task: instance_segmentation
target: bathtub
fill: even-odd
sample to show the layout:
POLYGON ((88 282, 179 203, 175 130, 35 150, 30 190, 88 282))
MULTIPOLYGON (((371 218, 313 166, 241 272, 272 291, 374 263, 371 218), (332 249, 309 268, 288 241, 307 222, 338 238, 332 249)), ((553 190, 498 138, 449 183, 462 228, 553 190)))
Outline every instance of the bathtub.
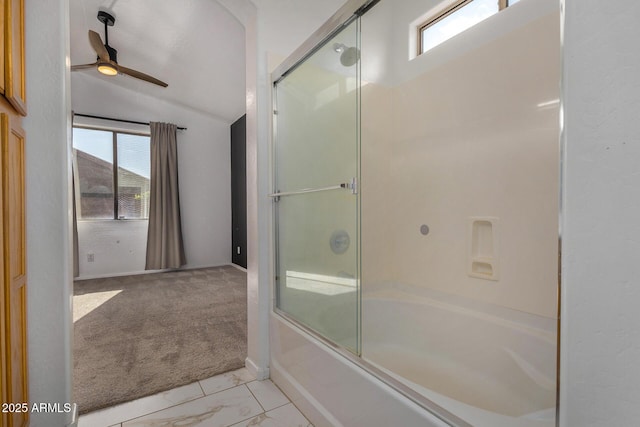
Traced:
POLYGON ((448 411, 475 426, 500 427, 550 427, 555 425, 557 332, 556 319, 549 319, 454 296, 422 290, 418 292, 408 287, 393 285, 377 291, 364 293, 362 301, 362 359, 448 411))

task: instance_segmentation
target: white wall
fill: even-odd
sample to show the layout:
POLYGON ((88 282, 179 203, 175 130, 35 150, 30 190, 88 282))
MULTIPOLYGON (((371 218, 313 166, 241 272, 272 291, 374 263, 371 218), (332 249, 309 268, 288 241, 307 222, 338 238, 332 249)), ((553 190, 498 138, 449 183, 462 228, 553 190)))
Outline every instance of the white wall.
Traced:
MULTIPOLYGON (((185 131, 178 131, 179 180, 182 223, 187 264, 184 268, 192 268, 228 264, 231 260, 230 151, 230 124, 223 120, 185 107, 140 94, 82 72, 76 72, 71 75, 72 108, 75 112, 142 121, 165 121, 189 128, 185 131)), ((92 277, 144 271, 146 248, 146 221, 80 221, 78 229, 79 239, 80 277, 92 277), (94 262, 88 263, 86 254, 90 251, 95 254, 94 262)), ((112 121, 113 127, 120 128, 125 126, 112 121)))
MULTIPOLYGON (((72 284, 70 178, 70 112, 68 62, 69 51, 68 38, 68 0, 54 2, 25 2, 27 95, 28 115, 24 122, 26 134, 27 248, 28 358, 30 402, 73 403, 71 377, 72 373, 71 354, 72 327, 71 304, 72 284)), ((44 413, 31 413, 31 427, 63 426, 70 422, 72 414, 44 413)))
POLYGON ((562 306, 560 406, 561 426, 636 426, 640 417, 640 318, 639 301, 640 207, 640 119, 640 53, 637 42, 640 37, 640 3, 634 0, 617 1, 615 6, 596 0, 565 0, 563 67, 564 152, 563 161, 562 306))
POLYGON ((484 44, 501 37, 527 23, 558 9, 558 2, 554 0, 519 1, 499 14, 510 17, 496 26, 491 23, 493 19, 488 19, 475 25, 472 31, 463 32, 458 36, 449 40, 446 44, 434 47, 431 52, 438 52, 433 55, 422 55, 407 63, 407 59, 415 57, 417 34, 415 26, 423 22, 425 17, 430 15, 436 10, 442 10, 447 3, 451 4, 453 0, 404 0, 400 2, 393 2, 393 13, 390 17, 394 30, 391 38, 393 47, 390 53, 394 79, 399 82, 413 78, 428 70, 443 64, 484 44))
POLYGON ((145 266, 146 244, 148 224, 147 220, 93 220, 89 221, 77 221, 78 235, 79 267, 80 274, 79 279, 142 272, 145 266), (88 262, 88 254, 93 254, 94 262, 88 262))

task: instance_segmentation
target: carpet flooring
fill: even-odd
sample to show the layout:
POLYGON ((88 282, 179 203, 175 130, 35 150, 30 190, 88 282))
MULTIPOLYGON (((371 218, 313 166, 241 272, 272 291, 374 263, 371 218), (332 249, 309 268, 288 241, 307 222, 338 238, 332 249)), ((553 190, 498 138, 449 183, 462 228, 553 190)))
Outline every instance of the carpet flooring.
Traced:
POLYGON ((82 414, 170 389, 244 366, 246 355, 246 273, 231 266, 78 281, 74 282, 74 398, 82 414))

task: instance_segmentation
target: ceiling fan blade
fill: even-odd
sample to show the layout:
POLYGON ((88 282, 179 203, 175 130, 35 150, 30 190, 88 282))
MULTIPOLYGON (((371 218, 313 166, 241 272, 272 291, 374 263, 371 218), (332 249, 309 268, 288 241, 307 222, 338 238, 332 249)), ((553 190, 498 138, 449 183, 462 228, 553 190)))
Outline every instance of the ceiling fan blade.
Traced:
POLYGON ((94 63, 89 64, 73 65, 71 67, 71 71, 75 71, 87 69, 96 67, 98 63, 96 62, 94 63))
POLYGON ((132 77, 136 78, 158 85, 167 88, 168 84, 157 79, 153 77, 138 71, 124 67, 120 65, 115 65, 120 73, 126 74, 132 77))
POLYGON ((110 59, 109 53, 105 47, 99 34, 95 31, 89 30, 89 40, 92 47, 95 51, 100 59, 108 62, 110 59))

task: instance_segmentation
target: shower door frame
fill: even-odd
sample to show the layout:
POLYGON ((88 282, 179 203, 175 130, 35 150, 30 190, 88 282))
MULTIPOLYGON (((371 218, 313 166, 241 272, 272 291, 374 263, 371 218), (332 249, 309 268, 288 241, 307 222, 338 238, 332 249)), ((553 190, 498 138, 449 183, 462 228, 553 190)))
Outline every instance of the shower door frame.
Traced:
MULTIPOLYGON (((273 264, 275 273, 271 289, 272 294, 271 305, 273 312, 311 334, 333 349, 344 355, 348 355, 355 360, 360 360, 361 350, 361 288, 360 283, 361 275, 360 222, 361 205, 359 200, 360 160, 360 87, 357 88, 358 107, 356 113, 356 141, 357 147, 355 177, 348 183, 342 183, 335 186, 287 192, 282 192, 278 189, 276 169, 276 151, 278 111, 278 97, 277 84, 316 53, 330 41, 360 17, 367 10, 381 0, 357 0, 349 2, 321 27, 300 47, 278 67, 274 71, 271 76, 272 102, 272 120, 271 173, 272 193, 268 195, 272 200, 272 239, 274 251, 273 264), (357 242, 356 257, 357 298, 356 317, 356 350, 357 354, 330 339, 299 320, 284 310, 278 307, 278 268, 280 264, 279 253, 279 212, 277 205, 281 197, 339 189, 339 188, 351 190, 357 198, 356 203, 356 238, 357 242), (354 5, 361 5, 354 9, 354 5)), ((358 68, 356 72, 358 86, 361 72, 358 68)), ((359 23, 356 32, 360 32, 359 23)))
MULTIPOLYGON (((278 264, 278 216, 276 206, 277 200, 276 175, 274 166, 277 135, 277 97, 276 84, 294 70, 344 28, 363 15, 381 0, 349 0, 271 73, 272 109, 271 171, 271 184, 272 190, 270 196, 272 200, 272 239, 275 256, 273 260, 274 272, 278 264)), ((377 367, 366 361, 360 356, 355 354, 324 336, 277 307, 277 283, 273 274, 271 280, 271 305, 273 313, 317 340, 368 373, 441 420, 454 427, 472 427, 472 425, 435 403, 377 367)), ((358 331, 358 342, 362 340, 359 326, 358 331)), ((358 221, 360 221, 360 207, 358 206, 358 221)))

